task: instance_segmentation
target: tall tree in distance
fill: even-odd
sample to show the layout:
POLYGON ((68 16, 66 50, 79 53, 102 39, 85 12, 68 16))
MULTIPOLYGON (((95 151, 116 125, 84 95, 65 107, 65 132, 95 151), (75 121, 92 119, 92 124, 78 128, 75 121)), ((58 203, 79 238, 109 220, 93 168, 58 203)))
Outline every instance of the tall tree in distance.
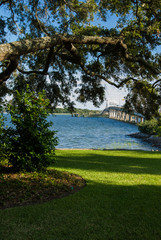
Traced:
POLYGON ((74 105, 70 100, 70 95, 73 88, 78 95, 78 98, 80 102, 91 101, 97 106, 104 101, 104 88, 102 85, 102 80, 109 84, 118 88, 125 87, 132 89, 137 85, 137 82, 147 82, 149 85, 149 94, 153 93, 153 88, 156 92, 156 95, 159 97, 157 90, 161 80, 160 76, 161 72, 161 56, 160 52, 161 36, 161 2, 156 0, 126 0, 122 1, 114 0, 86 0, 82 1, 74 0, 62 0, 58 1, 48 0, 23 0, 19 1, 13 0, 0 0, 0 36, 1 40, 0 49, 0 55, 1 67, 0 80, 1 86, 9 88, 9 90, 13 90, 23 86, 23 81, 27 81, 34 90, 45 89, 54 107, 59 103, 68 106, 74 105), (109 29, 101 26, 95 26, 96 18, 106 23, 110 14, 116 14, 118 22, 115 28, 109 29), (8 42, 10 32, 14 37, 15 41, 8 42))

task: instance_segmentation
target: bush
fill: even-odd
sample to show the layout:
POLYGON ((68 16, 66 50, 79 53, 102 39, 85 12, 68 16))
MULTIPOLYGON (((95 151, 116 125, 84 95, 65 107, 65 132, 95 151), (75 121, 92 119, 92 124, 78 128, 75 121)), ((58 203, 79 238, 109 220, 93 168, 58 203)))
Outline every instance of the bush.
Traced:
POLYGON ((49 100, 45 98, 45 92, 37 94, 29 90, 29 86, 28 85, 26 91, 21 93, 17 91, 12 104, 8 107, 11 118, 11 123, 15 126, 6 129, 6 133, 8 140, 8 155, 9 163, 11 163, 16 171, 39 171, 45 168, 51 164, 54 160, 53 156, 55 148, 57 144, 57 139, 55 136, 56 131, 52 131, 48 128, 53 124, 47 121, 46 118, 50 112, 47 108, 49 104, 49 100))
POLYGON ((158 120, 156 119, 150 119, 152 120, 147 120, 144 122, 143 122, 138 125, 139 131, 143 133, 153 135, 157 134, 158 126, 158 120))
POLYGON ((6 143, 5 138, 6 137, 5 130, 5 125, 4 123, 5 119, 2 111, 2 107, 0 105, 0 162, 1 162, 6 159, 6 145, 5 141, 6 143))

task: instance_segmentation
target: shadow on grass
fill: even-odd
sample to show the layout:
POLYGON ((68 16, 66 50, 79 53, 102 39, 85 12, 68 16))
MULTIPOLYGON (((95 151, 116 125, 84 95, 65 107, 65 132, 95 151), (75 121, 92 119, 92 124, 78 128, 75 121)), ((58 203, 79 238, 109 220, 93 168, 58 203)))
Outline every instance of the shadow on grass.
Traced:
POLYGON ((118 151, 110 151, 108 154, 108 151, 100 151, 97 153, 91 151, 83 154, 80 154, 80 152, 74 151, 67 155, 61 156, 63 155, 62 153, 59 157, 59 154, 57 155, 56 166, 66 168, 86 170, 93 171, 99 171, 116 172, 139 174, 149 174, 160 175, 161 173, 161 153, 145 152, 139 151, 128 152, 118 151))
POLYGON ((86 194, 83 199, 79 203, 84 211, 82 215, 86 214, 87 222, 86 228, 91 232, 93 227, 93 232, 97 232, 97 239, 127 239, 140 240, 144 239, 155 240, 161 240, 161 207, 160 203, 161 195, 161 190, 160 186, 145 185, 125 186, 106 184, 102 184, 95 182, 90 182, 86 190, 86 194), (99 233, 99 228, 104 234, 99 233), (90 226, 92 223, 92 227, 90 226))
POLYGON ((97 239, 106 240, 160 240, 161 232, 161 204, 160 206, 161 192, 160 187, 150 185, 128 186, 105 184, 89 181, 87 188, 85 188, 77 194, 72 195, 69 197, 58 200, 23 208, 12 209, 8 211, 3 212, 2 218, 1 233, 2 239, 9 240, 7 239, 18 240, 22 239, 26 240, 31 239, 37 240, 52 239, 67 240, 65 239, 82 240, 99 240, 97 239))
MULTIPOLYGON (((77 240, 144 240, 161 240, 161 188, 156 179, 160 180, 159 176, 156 176, 155 182, 151 181, 151 176, 147 176, 148 180, 145 185, 143 177, 142 182, 129 185, 121 184, 119 178, 116 184, 113 183, 115 177, 107 179, 103 171, 110 173, 122 173, 143 174, 152 174, 156 175, 160 174, 161 166, 160 154, 147 153, 143 154, 138 152, 135 154, 124 152, 113 152, 105 153, 100 151, 94 152, 68 151, 57 153, 56 167, 61 168, 65 168, 73 173, 79 171, 88 177, 87 187, 75 194, 69 197, 58 200, 21 208, 17 208, 3 211, 1 218, 2 222, 1 233, 2 239, 9 240, 12 235, 12 240, 31 239, 37 240, 52 239, 64 240, 68 239, 77 240), (94 178, 92 170, 96 172, 94 178)), ((135 178, 137 180, 138 174, 135 178)))

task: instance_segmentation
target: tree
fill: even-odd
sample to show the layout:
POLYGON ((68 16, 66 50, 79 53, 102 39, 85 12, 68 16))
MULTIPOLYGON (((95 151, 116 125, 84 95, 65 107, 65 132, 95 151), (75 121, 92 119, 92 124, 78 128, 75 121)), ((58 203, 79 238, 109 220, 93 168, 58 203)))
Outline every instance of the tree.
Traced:
POLYGON ((130 88, 129 92, 126 97, 126 102, 124 107, 128 112, 132 112, 136 111, 144 115, 147 120, 149 120, 156 117, 159 117, 159 106, 161 103, 161 97, 156 89, 153 88, 151 84, 146 81, 136 81, 130 88))
POLYGON ((102 80, 118 88, 125 86, 130 87, 137 82, 147 81, 150 86, 155 88, 156 84, 160 84, 161 62, 161 55, 154 50, 160 45, 161 41, 160 35, 161 31, 161 2, 156 0, 126 0, 122 1, 114 0, 88 0, 84 1, 72 0, 50 1, 52 0, 26 0, 19 1, 1 0, 0 3, 1 10, 8 9, 7 15, 1 17, 0 22, 1 29, 0 32, 1 39, 0 52, 0 58, 2 71, 0 75, 0 83, 5 88, 11 82, 11 90, 20 86, 22 80, 30 82, 32 87, 37 90, 44 88, 54 107, 60 102, 65 105, 71 106, 73 104, 70 100, 71 89, 75 88, 80 102, 91 101, 97 106, 104 100, 104 89, 102 85, 102 80), (92 25, 94 18, 99 17, 103 21, 107 21, 109 14, 116 14, 118 17, 117 27, 113 29, 108 29, 104 27, 92 25), (18 41, 7 43, 8 32, 13 33, 18 41), (78 80, 78 71, 79 73, 81 84, 78 80))

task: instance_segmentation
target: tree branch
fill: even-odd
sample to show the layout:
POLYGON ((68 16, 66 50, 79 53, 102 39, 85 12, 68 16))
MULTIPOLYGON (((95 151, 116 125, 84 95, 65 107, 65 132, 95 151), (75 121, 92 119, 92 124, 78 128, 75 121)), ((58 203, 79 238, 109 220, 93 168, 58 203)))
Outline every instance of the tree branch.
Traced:
POLYGON ((11 42, 12 43, 2 44, 0 46, 0 61, 4 61, 3 60, 12 58, 14 56, 19 56, 24 55, 28 53, 34 52, 52 47, 53 46, 59 45, 63 43, 66 44, 70 43, 71 44, 98 44, 102 45, 111 44, 115 45, 120 42, 121 38, 104 37, 90 36, 70 36, 58 35, 58 34, 53 37, 46 37, 38 38, 31 40, 26 39, 26 40, 11 42))
POLYGON ((9 1, 9 7, 11 11, 12 15, 12 19, 16 26, 19 31, 20 32, 21 32, 20 28, 18 26, 15 20, 13 8, 12 10, 12 3, 13 2, 9 1))
POLYGON ((12 58, 14 59, 10 59, 10 62, 5 70, 1 73, 0 74, 0 84, 7 80, 10 76, 15 69, 16 71, 17 65, 18 67, 18 62, 19 58, 12 58))
POLYGON ((30 74, 35 74, 46 75, 49 73, 45 73, 42 71, 26 71, 22 69, 18 66, 17 65, 17 70, 22 73, 25 74, 29 75, 30 74))
POLYGON ((80 59, 78 58, 72 57, 74 56, 70 56, 66 54, 61 53, 63 54, 58 54, 59 57, 63 60, 69 61, 70 62, 74 64, 79 64, 80 66, 80 59))
POLYGON ((121 44, 120 45, 122 49, 122 53, 125 59, 130 62, 137 62, 142 66, 143 66, 149 70, 153 75, 157 75, 161 73, 161 71, 152 66, 152 65, 143 59, 144 58, 138 57, 133 57, 129 56, 128 52, 126 51, 128 50, 126 45, 121 41, 121 44))
POLYGON ((51 47, 50 49, 47 57, 45 66, 43 71, 25 71, 21 69, 21 68, 17 66, 17 70, 22 73, 25 74, 35 74, 33 73, 37 74, 46 75, 48 74, 48 69, 50 65, 53 55, 53 53, 54 47, 51 47))
POLYGON ((8 0, 4 0, 0 3, 0 7, 1 6, 6 3, 11 2, 8 0))
MULTIPOLYGON (((80 65, 83 70, 87 73, 92 76, 96 76, 103 79, 110 84, 117 87, 122 85, 118 85, 105 78, 105 77, 93 72, 88 71, 81 62, 81 57, 79 54, 77 48, 73 44, 84 44, 88 45, 93 44, 102 46, 106 46, 108 49, 108 46, 114 46, 121 50, 121 52, 126 61, 134 62, 138 62, 142 66, 148 69, 153 75, 157 75, 161 73, 158 69, 154 68, 150 63, 139 57, 133 57, 128 55, 128 49, 127 45, 123 43, 123 40, 119 37, 116 38, 108 37, 86 36, 72 36, 56 35, 53 37, 46 37, 38 38, 31 40, 26 40, 18 41, 6 44, 0 44, 0 62, 6 59, 10 60, 11 59, 17 59, 19 56, 45 49, 50 48, 50 49, 57 45, 61 45, 64 44, 65 48, 70 52, 73 57, 68 56, 69 61, 73 62, 80 65)), ((44 70, 41 72, 37 71, 34 73, 46 74, 51 60, 50 54, 45 66, 44 70)), ((63 54, 59 57, 66 58, 67 61, 67 56, 63 54)), ((19 69, 19 71, 25 73, 25 71, 19 69)), ((28 72, 33 74, 33 71, 28 72)), ((15 68, 12 69, 15 70, 15 68)))
POLYGON ((82 69, 86 74, 91 76, 92 77, 97 77, 103 80, 109 84, 116 87, 117 88, 123 87, 124 85, 125 84, 129 81, 131 80, 136 81, 137 81, 137 80, 131 77, 127 78, 123 80, 118 84, 115 83, 111 81, 107 78, 97 73, 89 71, 82 63, 81 66, 82 69))
POLYGON ((38 23, 41 31, 47 36, 49 36, 49 34, 46 30, 42 22, 39 20, 37 6, 37 2, 35 5, 35 16, 38 23))
POLYGON ((152 86, 152 88, 155 88, 158 84, 159 83, 161 82, 161 79, 157 80, 152 86))

